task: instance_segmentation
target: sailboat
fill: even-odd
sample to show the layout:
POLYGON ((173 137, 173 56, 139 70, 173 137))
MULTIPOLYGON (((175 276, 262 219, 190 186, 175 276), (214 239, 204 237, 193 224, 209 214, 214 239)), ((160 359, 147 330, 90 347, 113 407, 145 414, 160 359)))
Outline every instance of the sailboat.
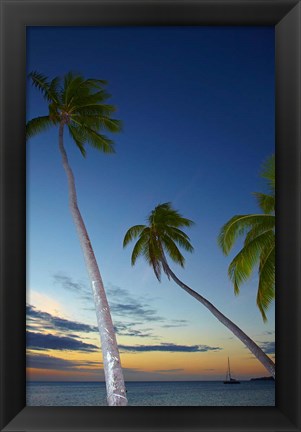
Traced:
POLYGON ((225 379, 224 384, 240 384, 240 381, 237 380, 231 377, 230 365, 229 356, 228 358, 228 368, 226 376, 226 381, 225 379))

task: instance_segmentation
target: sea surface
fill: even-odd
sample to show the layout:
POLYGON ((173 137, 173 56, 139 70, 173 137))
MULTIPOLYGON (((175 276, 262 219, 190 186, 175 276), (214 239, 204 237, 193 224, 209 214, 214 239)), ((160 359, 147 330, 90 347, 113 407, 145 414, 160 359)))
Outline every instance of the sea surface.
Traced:
MULTIPOLYGON (((241 381, 241 384, 235 385, 226 385, 221 382, 215 381, 195 381, 191 382, 127 382, 126 385, 129 406, 275 406, 275 381, 241 381)), ((31 382, 27 384, 27 406, 106 406, 106 401, 105 384, 101 382, 31 382)))

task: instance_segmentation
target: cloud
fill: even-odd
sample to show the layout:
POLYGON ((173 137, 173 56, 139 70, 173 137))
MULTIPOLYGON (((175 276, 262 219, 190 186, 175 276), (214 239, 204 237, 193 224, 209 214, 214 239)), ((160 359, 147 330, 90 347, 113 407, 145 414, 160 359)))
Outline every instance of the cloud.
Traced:
MULTIPOLYGON (((36 332, 38 331, 43 332, 46 330, 50 330, 60 331, 67 333, 68 337, 77 338, 80 336, 68 332, 84 332, 82 333, 98 332, 98 327, 61 318, 40 310, 31 305, 26 305, 27 325, 27 330, 36 332)), ((121 336, 138 337, 152 337, 154 340, 158 338, 152 334, 152 329, 148 328, 142 328, 138 329, 133 327, 144 324, 140 321, 136 322, 127 322, 115 321, 115 330, 117 334, 121 336)))
POLYGON ((168 352, 197 352, 218 351, 223 349, 219 347, 212 347, 205 345, 179 345, 171 343, 162 343, 158 345, 138 345, 134 346, 128 345, 119 345, 120 350, 134 352, 149 352, 153 351, 168 352))
POLYGON ((134 297, 126 290, 122 288, 114 286, 110 286, 107 290, 109 304, 113 315, 131 318, 132 319, 147 321, 164 321, 164 318, 157 315, 157 311, 144 302, 142 298, 138 299, 134 297))
MULTIPOLYGON (((148 321, 164 321, 164 318, 157 315, 157 311, 153 308, 146 304, 144 300, 133 297, 128 290, 112 285, 106 287, 106 291, 112 315, 132 318, 139 320, 148 321)), ((92 304, 93 299, 91 291, 81 282, 77 282, 68 276, 62 273, 58 273, 53 275, 54 282, 61 285, 65 289, 74 293, 81 299, 87 301, 92 304)), ((89 307, 85 307, 84 310, 92 311, 95 308, 89 307)))
MULTIPOLYGON (((27 355, 27 367, 31 368, 42 369, 46 369, 65 370, 82 367, 83 363, 79 361, 64 359, 53 356, 46 354, 31 354, 33 353, 27 355)), ((85 360, 84 365, 85 367, 90 366, 94 366, 92 367, 99 366, 100 369, 103 362, 97 362, 89 361, 85 360)))
POLYGON ((31 354, 27 354, 27 368, 32 369, 37 369, 41 371, 46 370, 51 370, 63 372, 72 372, 74 377, 78 376, 75 374, 80 374, 84 373, 87 378, 87 373, 91 375, 95 375, 95 379, 104 379, 103 368, 103 363, 101 362, 90 361, 84 360, 86 361, 64 359, 49 355, 43 354, 29 353, 31 354))
POLYGON ((31 368, 40 369, 49 369, 62 370, 71 369, 76 365, 74 361, 59 358, 47 355, 42 355, 28 354, 26 364, 27 362, 27 367, 31 368))
POLYGON ((97 346, 90 344, 85 343, 79 340, 69 337, 58 336, 50 334, 45 334, 26 331, 27 339, 27 347, 33 349, 42 350, 46 349, 61 350, 71 350, 80 351, 93 352, 99 350, 97 346))
POLYGON ((267 341, 263 342, 260 342, 259 344, 263 351, 267 354, 274 354, 275 352, 275 341, 267 341))
POLYGON ((113 303, 109 301, 112 314, 118 316, 134 318, 146 321, 163 321, 164 319, 157 315, 157 311, 145 305, 137 303, 126 303, 128 304, 120 303, 113 303))
POLYGON ((91 332, 99 331, 97 327, 61 318, 50 314, 46 312, 41 311, 30 305, 26 305, 26 311, 28 322, 33 328, 32 323, 38 324, 41 329, 52 329, 66 331, 91 332))
POLYGON ((180 372, 185 370, 182 368, 177 368, 175 369, 164 369, 154 370, 154 372, 167 373, 175 373, 180 372))
POLYGON ((174 328, 187 326, 189 321, 184 319, 173 319, 170 324, 165 324, 160 327, 164 328, 174 328))
POLYGON ((112 298, 123 298, 127 297, 129 298, 131 297, 128 291, 127 290, 116 286, 110 285, 110 286, 107 290, 108 295, 112 298))
POLYGON ((68 291, 70 291, 76 294, 80 299, 93 303, 93 298, 91 290, 86 287, 82 282, 77 282, 68 276, 62 273, 58 273, 53 275, 53 279, 55 284, 59 284, 62 287, 68 291))
MULTIPOLYGON (((156 309, 149 305, 150 299, 147 300, 143 297, 136 298, 126 289, 113 285, 109 285, 106 290, 111 311, 115 325, 115 331, 119 336, 138 337, 144 338, 149 337, 155 340, 161 339, 153 333, 153 329, 149 328, 142 328, 143 324, 155 322, 162 323, 161 328, 174 328, 186 326, 188 321, 184 319, 174 319, 170 321, 159 315, 156 309)), ((61 331, 84 332, 90 332, 97 331, 97 327, 68 320, 54 316, 48 313, 39 311, 31 306, 28 307, 28 316, 32 319, 28 323, 30 330, 49 330, 53 329, 61 331), (40 328, 36 326, 38 319, 41 319, 40 328), (31 325, 36 318, 35 327, 31 325)), ((52 275, 55 283, 59 284, 65 289, 74 293, 80 298, 90 301, 92 298, 90 290, 87 289, 83 283, 75 281, 67 275, 60 273, 52 275)), ((82 309, 91 311, 95 311, 95 309, 89 306, 82 309)))
POLYGON ((114 327, 117 334, 121 336, 140 337, 144 338, 145 337, 151 337, 157 339, 157 337, 152 334, 152 329, 148 328, 142 328, 138 330, 139 329, 132 328, 135 326, 139 324, 139 325, 142 323, 137 323, 133 322, 129 323, 115 322, 115 326, 114 327))
POLYGON ((65 275, 61 273, 58 273, 53 275, 54 282, 61 285, 66 289, 73 292, 77 292, 78 293, 83 291, 86 292, 87 290, 84 284, 80 282, 74 282, 70 277, 65 275))

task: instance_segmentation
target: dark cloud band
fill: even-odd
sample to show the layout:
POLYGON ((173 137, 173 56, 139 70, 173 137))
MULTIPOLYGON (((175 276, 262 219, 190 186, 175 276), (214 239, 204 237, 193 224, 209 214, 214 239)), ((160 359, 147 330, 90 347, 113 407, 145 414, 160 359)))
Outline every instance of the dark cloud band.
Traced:
POLYGON ((138 345, 134 346, 126 345, 119 345, 119 348, 124 351, 137 352, 149 352, 153 351, 168 352, 197 352, 218 351, 223 348, 217 347, 212 347, 205 345, 180 345, 169 343, 162 343, 158 345, 138 345))
POLYGON ((78 351, 93 352, 99 349, 97 346, 90 344, 85 343, 79 340, 69 337, 58 336, 50 334, 46 334, 31 332, 27 331, 26 335, 27 345, 28 348, 39 350, 46 350, 50 349, 57 350, 73 350, 78 351))

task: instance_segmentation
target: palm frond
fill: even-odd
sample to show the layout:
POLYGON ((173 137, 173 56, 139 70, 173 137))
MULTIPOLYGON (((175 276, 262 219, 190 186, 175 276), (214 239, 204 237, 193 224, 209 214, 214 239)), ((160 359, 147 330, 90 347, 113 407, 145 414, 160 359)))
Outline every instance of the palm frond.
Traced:
POLYGON ((85 103, 84 105, 81 101, 81 103, 77 105, 70 109, 70 113, 74 113, 80 115, 88 116, 92 115, 99 116, 108 116, 115 112, 117 110, 116 109, 113 105, 101 103, 102 104, 96 104, 93 102, 85 103))
POLYGON ((104 116, 100 118, 101 122, 101 127, 102 125, 103 129, 108 130, 108 131, 113 133, 120 132, 122 129, 122 123, 120 120, 108 118, 104 116))
POLYGON ((258 224, 264 226, 268 229, 273 229, 275 222, 274 216, 265 214, 249 214, 245 215, 238 215, 231 218, 222 228, 218 237, 218 243, 225 255, 229 253, 238 237, 243 235, 251 228, 258 224))
POLYGON ((64 103, 67 107, 71 104, 72 99, 77 95, 83 97, 88 95, 89 93, 87 88, 86 90, 83 86, 84 81, 85 81, 83 76, 70 72, 64 76, 64 85, 62 93, 62 99, 64 103))
POLYGON ((262 226, 259 224, 253 226, 246 235, 244 242, 244 245, 246 245, 251 241, 257 237, 267 232, 274 237, 275 237, 274 229, 269 228, 271 227, 262 226))
POLYGON ((60 91, 60 77, 54 77, 50 83, 49 88, 49 92, 51 96, 51 100, 57 103, 59 103, 60 91))
MULTIPOLYGON (((57 102, 56 97, 53 86, 51 89, 51 85, 48 80, 48 77, 36 71, 29 73, 29 77, 32 81, 33 86, 37 88, 42 94, 44 98, 50 102, 52 101, 57 102)), ((57 78, 54 79, 57 80, 57 78)))
POLYGON ((160 259, 161 259, 161 251, 158 247, 158 243, 155 241, 151 235, 148 236, 148 241, 144 248, 143 249, 143 255, 149 265, 153 268, 155 275, 159 282, 160 280, 161 282, 161 267, 162 267, 160 259))
POLYGON ((257 297, 257 305, 262 315, 263 321, 267 322, 266 312, 270 304, 275 298, 275 246, 273 243, 263 251, 260 258, 259 277, 259 281, 257 297))
POLYGON ((190 239, 188 235, 183 231, 178 228, 177 228, 173 226, 168 226, 167 229, 171 231, 173 232, 171 233, 175 233, 186 239, 188 241, 190 241, 190 239))
POLYGON ((107 85, 109 83, 105 80, 90 78, 88 78, 86 81, 86 85, 91 87, 92 88, 96 88, 100 89, 104 87, 103 86, 107 85))
POLYGON ((101 151, 105 153, 115 153, 114 144, 114 142, 110 139, 103 135, 89 128, 85 128, 86 132, 87 132, 86 139, 87 143, 89 144, 96 149, 101 151))
POLYGON ((76 128, 69 124, 68 127, 69 132, 72 139, 73 139, 80 151, 84 158, 85 156, 86 158, 86 151, 84 146, 84 142, 82 134, 81 134, 79 129, 76 128))
POLYGON ((262 168, 261 175, 267 182, 270 190, 273 195, 275 191, 275 155, 272 155, 272 156, 268 158, 266 162, 264 163, 262 168))
POLYGON ((136 243, 133 249, 131 257, 131 265, 134 266, 138 257, 141 255, 145 254, 145 250, 148 246, 148 237, 146 233, 142 233, 142 234, 136 243))
POLYGON ((32 119, 27 122, 26 127, 26 140, 27 140, 36 135, 42 132, 48 130, 52 125, 53 127, 53 123, 49 117, 50 116, 40 116, 42 117, 37 117, 32 119))
POLYGON ((148 218, 149 223, 154 223, 159 226, 160 224, 174 226, 176 229, 183 226, 188 227, 193 226, 194 222, 188 219, 183 217, 178 211, 173 209, 171 203, 167 202, 162 204, 157 205, 153 211, 150 214, 148 218))
MULTIPOLYGON (((71 100, 71 95, 72 97, 72 105, 76 108, 79 104, 79 107, 83 107, 93 105, 101 104, 108 99, 111 95, 107 92, 105 90, 101 90, 95 93, 90 93, 87 91, 88 89, 84 87, 85 82, 82 83, 82 84, 75 88, 72 92, 69 89, 69 104, 71 100), (86 96, 82 95, 82 91, 84 91, 86 96), (81 89, 81 92, 78 90, 81 89)), ((76 82, 75 85, 77 84, 76 82)))
POLYGON ((174 227, 170 227, 168 225, 165 229, 166 234, 181 247, 187 251, 192 253, 194 249, 190 242, 189 238, 185 233, 178 229, 174 227))
POLYGON ((164 250, 165 249, 172 260, 173 261, 178 264, 182 267, 184 267, 185 261, 184 257, 183 256, 178 248, 172 239, 167 235, 163 235, 161 239, 164 250))
POLYGON ((235 257, 230 264, 228 270, 228 274, 230 279, 233 283, 234 287, 234 291, 236 295, 240 292, 240 285, 248 279, 251 275, 256 265, 259 263, 260 255, 263 249, 267 247, 273 243, 273 237, 270 232, 266 232, 252 239, 249 243, 245 245, 235 257))
MULTIPOLYGON (((135 225, 128 229, 128 230, 125 235, 123 242, 123 247, 125 247, 129 244, 128 243, 132 241, 140 235, 141 235, 142 231, 147 229, 148 228, 144 225, 135 225)), ((149 228, 148 229, 149 231, 149 228)))
POLYGON ((112 119, 103 115, 98 114, 86 113, 79 113, 81 115, 73 114, 71 118, 75 123, 84 125, 96 131, 105 130, 115 133, 120 132, 122 127, 122 123, 120 120, 112 119))
POLYGON ((272 195, 265 194, 263 193, 256 192, 252 194, 256 195, 255 196, 258 204, 261 210, 266 214, 270 214, 274 212, 275 212, 275 197, 272 195))
MULTIPOLYGON (((149 260, 152 267, 154 271, 156 277, 159 282, 161 282, 162 264, 160 263, 162 262, 155 258, 155 256, 150 252, 152 251, 149 251, 149 260)), ((150 249, 150 245, 149 244, 149 249, 150 249)))
POLYGON ((93 147, 105 153, 114 153, 115 151, 114 146, 114 142, 105 136, 101 134, 89 127, 84 123, 80 123, 76 120, 73 119, 74 127, 75 125, 78 130, 81 129, 81 134, 83 138, 83 142, 86 142, 93 147))

